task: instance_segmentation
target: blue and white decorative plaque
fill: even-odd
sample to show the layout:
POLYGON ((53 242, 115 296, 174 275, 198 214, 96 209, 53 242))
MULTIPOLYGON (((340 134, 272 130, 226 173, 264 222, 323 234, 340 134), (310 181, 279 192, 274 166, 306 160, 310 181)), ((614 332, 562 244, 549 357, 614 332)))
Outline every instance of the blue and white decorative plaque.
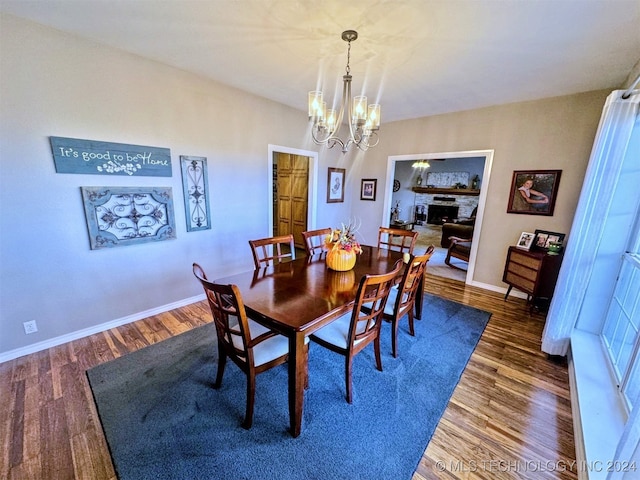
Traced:
POLYGON ((91 249, 98 249, 171 239, 176 238, 175 220, 172 199, 172 191, 170 187, 81 187, 82 194, 90 241, 91 249))
POLYGON ((116 175, 172 177, 170 149, 166 148, 155 147, 58 137, 49 137, 57 173, 116 175))

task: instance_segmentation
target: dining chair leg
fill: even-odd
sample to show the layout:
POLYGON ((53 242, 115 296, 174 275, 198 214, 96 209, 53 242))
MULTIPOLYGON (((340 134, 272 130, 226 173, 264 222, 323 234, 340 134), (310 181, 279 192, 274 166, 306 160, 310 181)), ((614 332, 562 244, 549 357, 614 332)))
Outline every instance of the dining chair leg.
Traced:
POLYGON ((408 313, 408 320, 409 328, 409 332, 411 336, 415 336, 414 325, 414 316, 412 311, 410 310, 408 313))
POLYGON ((394 358, 397 358, 397 335, 398 323, 394 321, 392 324, 391 332, 392 338, 391 337, 392 343, 392 354, 394 358))
POLYGON ((255 390, 255 376, 250 374, 247 377, 247 398, 246 411, 245 418, 241 426, 245 429, 250 429, 252 425, 253 412, 254 408, 255 390))
POLYGON ((219 344, 218 349, 219 354, 218 357, 218 365, 216 378, 214 386, 215 390, 216 389, 220 388, 222 381, 226 364, 227 356, 219 344))
POLYGON ((383 370, 382 366, 381 355, 380 339, 380 335, 378 334, 374 341, 374 347, 376 362, 376 366, 379 371, 383 370))
POLYGON ((345 371, 346 393, 346 399, 349 404, 353 403, 352 402, 352 358, 349 354, 345 358, 345 371))
POLYGON ((305 367, 304 371, 305 379, 305 390, 309 388, 309 373, 308 369, 309 357, 309 343, 305 344, 304 353, 304 363, 305 367))

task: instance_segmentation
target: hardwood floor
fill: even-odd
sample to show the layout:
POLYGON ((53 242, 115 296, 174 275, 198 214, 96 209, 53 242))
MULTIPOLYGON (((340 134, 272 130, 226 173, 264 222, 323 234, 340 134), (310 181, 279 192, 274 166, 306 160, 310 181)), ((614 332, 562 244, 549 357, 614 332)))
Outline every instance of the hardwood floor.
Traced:
MULTIPOLYGON (((413 480, 450 478, 469 479, 577 479, 567 367, 549 360, 540 350, 540 340, 544 322, 544 315, 530 313, 523 300, 510 298, 506 303, 502 295, 467 286, 460 282, 428 275, 426 285, 427 292, 492 312, 492 317, 415 472, 413 480)), ((0 437, 3 446, 0 461, 0 479, 112 479, 116 478, 85 374, 86 369, 211 321, 207 304, 203 301, 47 350, 0 364, 0 437)))

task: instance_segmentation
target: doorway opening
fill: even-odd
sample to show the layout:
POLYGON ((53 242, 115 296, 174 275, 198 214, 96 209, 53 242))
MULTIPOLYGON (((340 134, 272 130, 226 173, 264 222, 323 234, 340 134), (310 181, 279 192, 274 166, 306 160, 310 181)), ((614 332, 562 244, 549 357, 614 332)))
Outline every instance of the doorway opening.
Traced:
POLYGON ((388 156, 387 175, 387 195, 384 202, 382 225, 391 224, 389 212, 400 210, 399 219, 404 225, 411 224, 411 228, 419 232, 416 252, 421 253, 420 248, 433 244, 436 248, 428 269, 430 273, 460 280, 472 284, 483 217, 493 158, 493 150, 468 151, 388 156), (470 239, 470 250, 468 263, 450 257, 450 265, 445 264, 450 236, 470 239), (418 164, 418 169, 413 166, 420 160, 428 162, 428 167, 418 164), (457 233, 450 234, 453 229, 457 233))
POLYGON ((293 233, 296 250, 304 251, 304 242, 300 232, 315 228, 317 212, 317 201, 316 196, 317 186, 318 152, 309 151, 269 144, 268 160, 269 196, 268 201, 269 207, 269 236, 293 233))

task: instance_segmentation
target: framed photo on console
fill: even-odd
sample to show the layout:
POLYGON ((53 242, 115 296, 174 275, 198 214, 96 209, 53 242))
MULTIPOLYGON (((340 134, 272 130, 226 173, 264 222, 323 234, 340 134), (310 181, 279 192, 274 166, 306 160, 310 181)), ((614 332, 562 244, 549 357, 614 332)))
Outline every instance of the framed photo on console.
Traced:
POLYGON ((554 232, 535 229, 535 238, 533 246, 534 250, 540 250, 549 251, 550 246, 553 244, 561 244, 564 242, 565 234, 561 233, 554 232))
POLYGON ((516 245, 516 247, 524 250, 530 250, 532 245, 534 241, 535 235, 534 233, 526 232, 522 232, 520 237, 516 245))

